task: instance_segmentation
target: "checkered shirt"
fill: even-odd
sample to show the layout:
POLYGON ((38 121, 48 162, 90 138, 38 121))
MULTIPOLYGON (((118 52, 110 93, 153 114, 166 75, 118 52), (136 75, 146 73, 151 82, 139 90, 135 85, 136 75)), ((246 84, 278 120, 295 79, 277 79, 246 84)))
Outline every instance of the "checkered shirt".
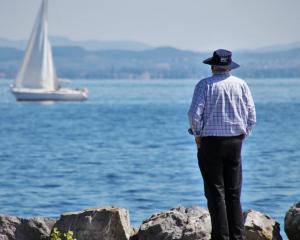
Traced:
POLYGON ((243 80, 233 76, 232 76, 228 72, 220 74, 215 74, 208 78, 203 79, 196 85, 191 105, 188 114, 191 129, 194 136, 236 136, 241 134, 250 135, 252 129, 256 122, 256 113, 253 99, 249 88, 243 80))

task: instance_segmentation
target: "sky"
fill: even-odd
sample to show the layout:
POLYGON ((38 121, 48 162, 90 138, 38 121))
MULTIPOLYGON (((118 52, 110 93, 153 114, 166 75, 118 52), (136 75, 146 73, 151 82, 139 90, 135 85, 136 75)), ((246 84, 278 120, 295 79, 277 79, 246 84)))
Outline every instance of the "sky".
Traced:
MULTIPOLYGON (((220 48, 235 49, 250 49, 281 44, 300 42, 300 0, 163 0, 49 0, 49 21, 50 35, 67 37, 76 40, 92 40, 109 41, 130 40, 142 42, 154 46, 172 46, 184 49, 204 51, 220 48)), ((17 39, 28 39, 40 4, 42 0, 0 0, 0 38, 17 39)))

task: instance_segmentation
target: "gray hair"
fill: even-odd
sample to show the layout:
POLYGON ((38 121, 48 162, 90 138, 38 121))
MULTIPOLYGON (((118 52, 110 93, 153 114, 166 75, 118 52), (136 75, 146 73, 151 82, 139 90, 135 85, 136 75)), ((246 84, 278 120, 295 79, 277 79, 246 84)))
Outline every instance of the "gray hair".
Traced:
POLYGON ((220 66, 212 65, 211 68, 212 72, 215 73, 221 73, 228 72, 231 70, 226 67, 222 66, 220 66))

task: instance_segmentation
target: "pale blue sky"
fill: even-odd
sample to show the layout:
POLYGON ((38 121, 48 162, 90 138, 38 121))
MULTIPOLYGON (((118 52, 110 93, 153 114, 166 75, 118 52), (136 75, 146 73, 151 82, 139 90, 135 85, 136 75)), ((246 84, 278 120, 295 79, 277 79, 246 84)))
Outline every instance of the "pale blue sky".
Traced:
MULTIPOLYGON (((68 37, 77 40, 132 40, 144 42, 154 46, 169 45, 184 49, 205 50, 211 50, 216 48, 241 49, 296 42, 300 41, 300 0, 187 0, 49 0, 49 5, 50 34, 68 37)), ((0 38, 27 39, 29 35, 41 0, 0 0, 0 38)))

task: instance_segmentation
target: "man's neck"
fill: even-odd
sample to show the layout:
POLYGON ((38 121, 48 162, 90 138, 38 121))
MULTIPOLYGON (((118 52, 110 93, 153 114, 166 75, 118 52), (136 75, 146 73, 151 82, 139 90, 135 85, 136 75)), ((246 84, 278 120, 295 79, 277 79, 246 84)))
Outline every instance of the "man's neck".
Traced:
POLYGON ((219 71, 216 70, 212 71, 212 74, 215 75, 229 75, 229 72, 231 71, 219 71))

